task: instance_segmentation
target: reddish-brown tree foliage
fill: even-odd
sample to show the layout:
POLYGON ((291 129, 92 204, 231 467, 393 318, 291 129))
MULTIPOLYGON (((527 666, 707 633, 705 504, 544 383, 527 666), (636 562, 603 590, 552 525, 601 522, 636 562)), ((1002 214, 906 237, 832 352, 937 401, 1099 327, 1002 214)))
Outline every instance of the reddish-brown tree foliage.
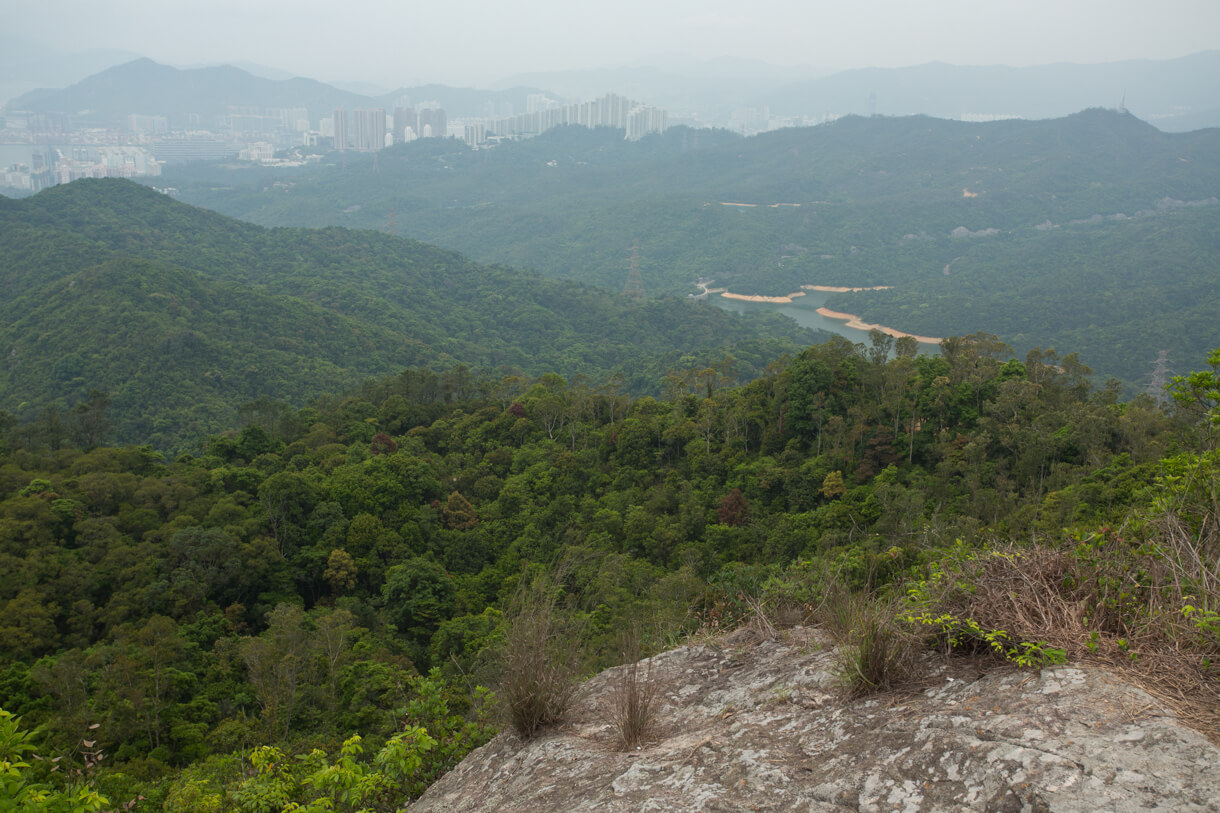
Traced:
POLYGON ((379 455, 383 454, 388 455, 393 454, 397 449, 397 444, 389 435, 380 432, 375 434, 370 443, 370 449, 373 455, 379 455))
POLYGON ((734 488, 723 498, 717 510, 719 520, 721 524, 735 527, 744 525, 748 518, 748 503, 740 489, 734 488))

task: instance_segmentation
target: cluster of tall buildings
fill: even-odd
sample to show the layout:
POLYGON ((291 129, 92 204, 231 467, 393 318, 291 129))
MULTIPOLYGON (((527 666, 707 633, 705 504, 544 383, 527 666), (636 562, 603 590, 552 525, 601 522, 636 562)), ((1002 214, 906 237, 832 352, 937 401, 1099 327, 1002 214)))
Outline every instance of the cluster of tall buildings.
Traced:
POLYGON ((413 107, 395 106, 392 115, 392 127, 387 127, 387 114, 384 108, 358 109, 348 111, 343 107, 335 109, 332 118, 333 144, 336 150, 377 151, 392 143, 403 143, 418 138, 447 137, 448 123, 446 112, 438 107, 424 107, 417 110, 413 107))
POLYGON ((612 127, 625 130, 627 140, 636 140, 652 133, 663 133, 667 126, 667 112, 612 93, 592 101, 565 105, 544 106, 531 99, 528 107, 537 108, 525 113, 493 121, 486 126, 488 135, 507 137, 526 137, 539 134, 555 127, 571 124, 593 127, 612 127))
POLYGON ((138 146, 109 146, 77 145, 79 146, 50 147, 43 151, 32 151, 28 162, 20 162, 0 169, 0 188, 32 192, 84 178, 134 178, 160 175, 164 162, 156 159, 148 149, 138 146))
MULTIPOLYGON (((484 145, 490 139, 532 137, 555 127, 572 124, 590 127, 610 127, 625 130, 627 140, 637 140, 651 133, 663 133, 667 126, 667 111, 614 94, 608 94, 596 100, 580 103, 561 105, 543 94, 531 94, 527 99, 527 113, 497 119, 458 120, 457 124, 465 141, 472 146, 484 145)), ((335 109, 332 119, 333 146, 338 150, 375 151, 391 144, 408 142, 418 138, 449 136, 449 122, 445 111, 437 106, 426 105, 418 108, 400 105, 394 107, 388 129, 385 109, 335 109)))
POLYGON ((339 150, 353 149, 358 151, 369 152, 380 150, 386 146, 386 111, 380 108, 366 109, 356 109, 349 112, 343 107, 335 109, 332 119, 334 147, 339 150))
POLYGON ((0 187, 32 191, 83 177, 159 175, 163 164, 232 159, 288 166, 319 159, 327 146, 340 151, 376 152, 388 146, 417 139, 456 136, 475 148, 503 140, 528 138, 559 126, 613 127, 624 131, 630 141, 667 129, 667 112, 612 93, 592 101, 564 105, 542 92, 526 97, 526 113, 496 118, 493 104, 487 104, 483 117, 451 119, 435 100, 414 103, 406 96, 397 99, 389 116, 385 108, 336 108, 331 116, 313 120, 306 108, 268 108, 232 105, 210 117, 196 113, 179 114, 174 118, 159 114, 133 113, 124 116, 121 126, 85 127, 66 114, 8 110, 0 111, 0 139, 10 148, 0 176, 0 187), (301 146, 322 149, 284 156, 283 152, 301 146))
POLYGON ((55 180, 59 185, 82 178, 96 178, 115 177, 128 178, 160 175, 163 162, 156 159, 144 148, 133 146, 116 146, 91 149, 78 148, 66 153, 58 150, 54 171, 55 180))
POLYGON ((402 143, 419 138, 446 137, 448 132, 448 119, 445 110, 437 106, 422 107, 418 110, 412 107, 396 106, 393 112, 394 134, 394 143, 402 143))

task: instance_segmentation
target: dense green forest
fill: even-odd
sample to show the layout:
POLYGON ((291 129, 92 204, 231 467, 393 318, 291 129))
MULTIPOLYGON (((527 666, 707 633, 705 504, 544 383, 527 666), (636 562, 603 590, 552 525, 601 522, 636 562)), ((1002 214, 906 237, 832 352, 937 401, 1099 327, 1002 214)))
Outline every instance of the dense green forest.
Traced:
MULTIPOLYGON (((754 139, 680 130, 629 145, 617 133, 571 129, 477 153, 437 139, 242 188, 256 170, 196 167, 181 194, 240 202, 253 226, 124 181, 75 182, 19 201, 0 199, 0 349, 0 801, 17 810, 396 810, 514 718, 509 664, 530 596, 538 595, 567 643, 566 662, 584 675, 624 659, 630 629, 646 652, 745 623, 834 623, 834 607, 876 606, 874 628, 843 622, 844 650, 866 658, 871 642, 905 636, 918 652, 964 652, 1030 667, 1080 659, 1137 671, 1144 686, 1165 687, 1210 737, 1220 722, 1220 353, 1215 321, 1215 134, 1164 135, 1124 115, 1094 111, 1059 122, 1003 122, 980 129, 929 120, 859 120, 754 139), (677 292, 699 274, 752 284, 893 283, 894 289, 846 295, 830 305, 947 338, 935 356, 874 330, 866 343, 819 339, 781 319, 749 320, 682 298, 620 296, 630 243, 638 233, 647 290, 677 292), (477 262, 397 235, 426 225, 565 264, 527 272, 477 262), (1126 399, 1121 381, 1095 382, 1168 347, 1180 376, 1166 392, 1126 399), (801 207, 728 207, 721 202, 802 202, 801 207)), ((882 689, 886 676, 844 668, 849 692, 882 689)))
POLYGON ((67 435, 74 410, 85 409, 92 390, 106 392, 114 439, 176 450, 237 423, 237 406, 260 399, 300 401, 410 366, 467 367, 448 376, 441 385, 463 396, 472 371, 535 375, 551 371, 603 380, 617 374, 625 392, 660 394, 657 383, 671 366, 720 364, 731 354, 733 375, 747 381, 777 356, 812 341, 815 335, 780 318, 743 320, 702 304, 660 297, 639 303, 601 290, 506 268, 480 266, 452 252, 383 234, 337 229, 260 228, 179 203, 138 184, 113 180, 71 183, 19 201, 0 198, 0 275, 6 295, 0 305, 0 406, 24 420, 61 421, 67 435))
MULTIPOLYGON (((649 646, 662 646, 686 630, 728 628, 760 607, 804 617, 833 589, 872 590, 953 572, 988 543, 1034 541, 1077 562, 1076 576, 1055 577, 1062 590, 1100 589, 1089 646, 1141 653, 1116 619, 1148 616, 1155 564, 1168 558, 1157 523, 1172 515, 1191 538, 1213 542, 1219 351, 1210 369, 1179 383, 1169 412, 1148 397, 1119 403, 1115 386, 1093 390, 1077 357, 1036 350, 1017 360, 1006 345, 985 333, 949 340, 940 356, 916 356, 914 342, 873 334, 871 347, 835 340, 778 360, 748 385, 732 386, 723 368, 677 366, 664 380, 664 397, 630 397, 620 388, 555 375, 472 380, 462 389, 441 386, 448 373, 412 368, 299 408, 268 402, 248 406, 242 431, 214 435, 195 454, 168 458, 148 446, 74 448, 45 421, 6 426, 0 467, 0 707, 15 718, 0 715, 0 748, 44 756, 10 771, 8 790, 57 798, 92 793, 142 809, 263 811, 317 803, 312 809, 394 809, 492 734, 498 669, 514 600, 524 582, 562 562, 553 589, 566 618, 580 622, 584 670, 617 662, 620 630, 643 624, 649 646)), ((1214 591, 1191 594, 1186 617, 1198 609, 1202 651, 1216 653, 1214 591)), ((1190 668, 1214 683, 1210 659, 1190 668)), ((105 404, 93 416, 104 435, 105 404)), ((1171 614, 1183 619, 1182 592, 1171 614)))
POLYGON ((1176 370, 1200 365, 1220 338, 1215 314, 1220 311, 1216 257, 1220 242, 1220 205, 1131 220, 1070 224, 1041 231, 954 240, 947 252, 954 256, 946 269, 931 260, 923 261, 923 280, 884 291, 861 292, 834 299, 832 305, 920 335, 959 335, 985 326, 1011 343, 1021 353, 1035 346, 1070 347, 1109 376, 1124 380, 1129 395, 1146 385, 1158 352, 1166 349, 1176 370))
POLYGON ((988 330, 1023 353, 1036 346, 1081 351, 1100 376, 1122 379, 1129 395, 1142 388, 1158 351, 1168 350, 1177 369, 1197 368, 1220 339, 1218 323, 1199 316, 1220 307, 1215 282, 1219 211, 1220 130, 1166 134, 1126 113, 1093 109, 1063 119, 975 124, 927 118, 848 118, 815 128, 792 128, 743 139, 725 132, 681 128, 630 143, 617 130, 560 127, 531 140, 475 151, 456 141, 429 139, 388 149, 374 156, 339 154, 320 167, 292 170, 205 164, 176 170, 157 182, 174 186, 181 199, 264 225, 344 225, 389 231, 458 250, 479 261, 504 263, 620 291, 627 277, 627 255, 637 239, 646 291, 684 294, 702 276, 743 294, 788 294, 803 284, 897 287, 883 295, 835 297, 827 307, 922 335, 945 336, 988 330))

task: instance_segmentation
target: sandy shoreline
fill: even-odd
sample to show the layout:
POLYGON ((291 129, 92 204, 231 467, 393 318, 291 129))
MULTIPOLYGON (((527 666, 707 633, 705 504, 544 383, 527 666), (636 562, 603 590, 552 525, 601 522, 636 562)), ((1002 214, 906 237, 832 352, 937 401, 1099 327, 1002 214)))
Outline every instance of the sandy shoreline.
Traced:
MULTIPOLYGON (((801 285, 802 290, 783 296, 750 295, 733 293, 726 290, 709 288, 714 281, 710 280, 700 280, 697 285, 704 289, 700 298, 717 292, 722 298, 740 301, 771 304, 791 304, 795 298, 806 296, 805 290, 824 292, 841 293, 891 289, 895 286, 879 286, 857 287, 814 285, 801 285)), ((885 334, 895 338, 910 337, 922 344, 938 345, 942 342, 941 338, 917 335, 886 326, 862 321, 858 315, 835 311, 820 306, 815 312, 824 317, 845 322, 847 327, 863 331, 878 330, 885 334)))
POLYGON ((798 208, 803 204, 799 203, 779 203, 763 204, 739 202, 734 202, 722 201, 718 203, 723 206, 754 208, 761 206, 768 208, 772 208, 789 207, 798 208))
POLYGON ((727 299, 752 302, 776 304, 791 304, 794 298, 798 298, 806 295, 804 291, 798 291, 785 296, 770 296, 738 294, 725 291, 720 294, 720 296, 727 299))
POLYGON ((942 342, 941 338, 921 336, 912 334, 879 324, 863 322, 859 317, 853 314, 834 311, 824 307, 820 307, 815 312, 827 318, 844 321, 848 327, 866 331, 875 329, 895 338, 910 337, 923 344, 934 344, 938 345, 942 342))
POLYGON ((895 286, 846 287, 842 286, 812 285, 802 285, 801 288, 805 290, 811 290, 823 292, 834 292, 838 293, 855 292, 878 290, 889 290, 895 286))

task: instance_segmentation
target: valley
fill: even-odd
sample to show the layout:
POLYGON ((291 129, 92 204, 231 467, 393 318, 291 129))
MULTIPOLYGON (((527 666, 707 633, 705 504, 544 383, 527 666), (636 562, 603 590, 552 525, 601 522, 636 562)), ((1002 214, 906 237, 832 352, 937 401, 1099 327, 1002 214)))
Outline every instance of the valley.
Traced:
POLYGON ((608 129, 558 128, 536 138, 479 152, 457 144, 408 145, 311 169, 266 171, 232 166, 200 167, 169 176, 181 199, 265 225, 346 225, 391 231, 451 247, 484 262, 504 263, 617 291, 624 287, 631 244, 639 243, 641 277, 646 294, 688 294, 691 279, 708 278, 734 295, 785 297, 812 283, 842 287, 883 286, 889 289, 839 294, 821 303, 830 310, 927 338, 992 331, 1019 350, 1071 347, 1080 351, 1101 382, 1116 377, 1129 397, 1147 386, 1149 366, 1162 349, 1183 366, 1199 363, 1220 337, 1202 313, 1218 306, 1213 263, 1220 217, 1220 130, 1164 134, 1123 111, 1089 110, 1058 120, 967 123, 923 118, 848 118, 817 127, 784 129, 743 140, 728 133, 680 128, 636 142, 624 142, 608 129), (1161 328, 1177 318, 1190 329, 1175 332, 1161 328))
MULTIPOLYGON (((1214 808, 1214 756, 1220 737, 1220 199, 1220 51, 1096 64, 918 65, 827 70, 738 58, 520 72, 484 89, 438 84, 428 73, 582 52, 691 42, 713 30, 742 45, 765 31, 765 55, 896 50, 973 30, 991 60, 1028 17, 1038 26, 1019 43, 1051 47, 1043 14, 925 5, 841 25, 852 4, 709 8, 648 41, 670 8, 606 7, 591 36, 549 28, 571 8, 354 5, 323 15, 271 2, 239 10, 121 3, 68 15, 31 8, 19 36, 0 32, 0 68, 29 67, 1 117, 0 345, 0 811, 239 813, 749 807, 963 809, 1214 808), (23 39, 46 28, 62 47, 82 26, 114 47, 153 30, 182 66, 118 50, 70 56, 23 39), (259 64, 288 49, 349 78, 330 83, 259 64), (97 74, 41 83, 111 59, 97 74), (211 61, 244 48, 241 65, 211 61)), ((1176 15, 1107 7, 1106 27, 1060 3, 1054 18, 1084 46, 1124 51, 1176 15)), ((1214 37, 1211 8, 1188 28, 1214 37)))
POLYGON ((0 307, 6 361, 0 369, 0 409, 13 410, 21 421, 50 420, 82 403, 95 388, 109 391, 116 438, 154 443, 161 449, 189 448, 201 437, 231 425, 241 404, 262 398, 288 404, 416 365, 440 371, 460 367, 481 387, 506 375, 538 376, 549 371, 600 382, 615 378, 627 392, 660 394, 664 375, 674 367, 709 366, 733 356, 735 376, 751 377, 782 354, 794 352, 818 335, 772 315, 743 319, 701 303, 662 298, 638 304, 594 288, 501 267, 480 266, 453 252, 378 233, 337 229, 264 229, 196 209, 126 180, 74 182, 19 201, 0 200, 0 275, 10 296, 0 307))

